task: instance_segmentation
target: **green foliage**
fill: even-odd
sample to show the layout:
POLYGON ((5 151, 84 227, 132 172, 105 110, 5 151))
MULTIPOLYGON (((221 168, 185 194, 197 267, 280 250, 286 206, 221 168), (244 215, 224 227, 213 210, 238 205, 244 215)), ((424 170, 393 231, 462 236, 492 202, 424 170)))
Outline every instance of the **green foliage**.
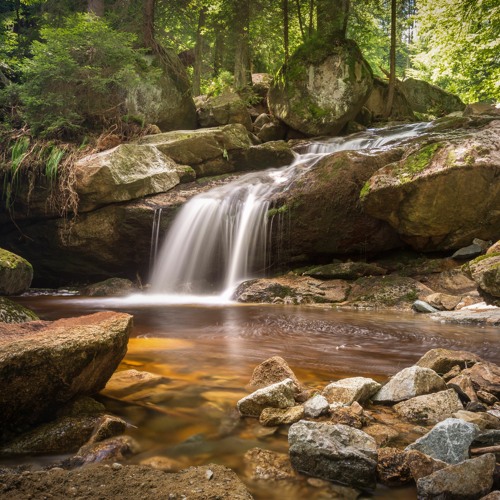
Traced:
POLYGON ((122 113, 127 89, 133 86, 138 77, 137 70, 137 55, 132 48, 133 35, 113 31, 102 19, 86 14, 70 17, 63 28, 42 28, 41 33, 45 42, 33 42, 33 59, 26 62, 23 69, 23 82, 21 94, 24 104, 25 117, 34 134, 46 136, 73 136, 81 132, 84 127, 95 128, 116 122, 122 113))
POLYGON ((60 163, 65 153, 65 151, 55 146, 51 146, 49 154, 45 166, 45 175, 51 183, 55 182, 57 177, 58 169, 60 163))
POLYGON ((417 18, 419 35, 414 52, 413 61, 415 68, 411 76, 424 79, 460 96, 466 102, 471 102, 490 99, 500 101, 500 5, 497 0, 482 0, 478 1, 464 0, 444 0, 437 2, 430 0, 420 0, 417 18))
POLYGON ((222 70, 218 75, 210 79, 203 82, 201 87, 202 93, 211 96, 217 96, 221 94, 226 89, 232 87, 234 82, 234 78, 233 74, 226 70, 222 70))

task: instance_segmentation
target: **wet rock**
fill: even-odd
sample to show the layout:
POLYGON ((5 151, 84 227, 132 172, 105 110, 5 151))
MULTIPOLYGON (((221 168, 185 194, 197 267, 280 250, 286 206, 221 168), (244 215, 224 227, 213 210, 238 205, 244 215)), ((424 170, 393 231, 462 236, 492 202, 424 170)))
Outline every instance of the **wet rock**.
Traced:
POLYGON ((350 405, 353 401, 363 402, 369 399, 380 389, 381 385, 372 379, 363 377, 353 377, 344 379, 331 383, 324 388, 322 395, 331 403, 338 402, 350 405))
POLYGON ((465 351, 457 351, 438 348, 439 349, 432 349, 425 354, 417 361, 416 365, 419 366, 432 369, 439 374, 443 374, 447 372, 455 366, 459 366, 462 369, 467 368, 473 365, 477 362, 481 361, 481 358, 475 354, 465 351))
POLYGON ((94 399, 90 397, 86 396, 79 396, 72 400, 57 411, 57 417, 78 417, 84 415, 95 415, 104 414, 106 410, 105 406, 94 399))
POLYGON ((451 310, 455 309, 462 299, 462 297, 447 294, 439 293, 436 293, 426 296, 424 300, 433 307, 439 310, 451 310))
POLYGON ((409 469, 412 477, 415 481, 421 478, 429 475, 448 466, 448 464, 440 460, 435 459, 417 450, 405 450, 406 456, 405 462, 409 469))
POLYGON ((300 421, 304 416, 304 409, 301 405, 288 408, 264 408, 260 414, 259 421, 263 426, 270 427, 280 425, 288 425, 300 421))
POLYGON ((387 274, 387 271, 378 265, 362 262, 345 262, 343 263, 335 263, 322 266, 316 267, 304 273, 304 275, 320 279, 339 279, 354 280, 363 276, 379 276, 387 274))
POLYGON ((80 290, 80 295, 91 296, 124 296, 133 292, 135 287, 130 280, 121 278, 111 278, 104 281, 89 285, 80 290))
POLYGON ((402 417, 412 422, 424 424, 436 423, 452 416, 455 412, 463 409, 463 406, 457 394, 454 390, 450 389, 432 394, 419 396, 413 398, 395 405, 394 408, 402 417))
POLYGON ((395 448, 386 447, 378 449, 377 475, 380 482, 388 486, 398 486, 406 484, 414 480, 407 462, 407 458, 408 452, 395 448))
POLYGON ((288 378, 282 381, 263 388, 256 391, 237 402, 237 406, 238 410, 242 416, 246 416, 259 417, 264 408, 289 408, 295 405, 294 395, 298 392, 298 388, 292 379, 288 378))
POLYGON ((481 291, 496 298, 500 298, 500 252, 498 253, 491 253, 478 258, 467 264, 467 270, 471 278, 474 280, 481 291))
POLYGON ((499 490, 495 490, 497 491, 494 491, 485 496, 481 497, 481 499, 479 500, 500 500, 500 492, 499 490))
POLYGON ((178 461, 169 457, 161 456, 152 456, 154 457, 149 457, 140 461, 140 465, 143 465, 167 472, 174 472, 178 471, 182 468, 182 464, 178 461))
POLYGON ((417 481, 417 490, 418 498, 425 499, 444 498, 457 499, 464 499, 479 498, 489 492, 493 484, 493 475, 495 467, 495 455, 488 454, 483 456, 450 466, 442 470, 436 472, 417 481))
POLYGON ((418 312, 425 313, 430 313, 437 312, 437 309, 426 302, 422 300, 416 300, 412 305, 412 309, 418 312))
POLYGON ((243 150, 235 158, 238 170, 262 170, 270 168, 277 168, 289 165, 295 160, 295 154, 287 143, 283 141, 273 141, 263 144, 252 146, 247 150, 243 150))
POLYGON ((103 462, 119 461, 134 454, 138 453, 140 449, 138 444, 134 439, 129 436, 118 436, 98 442, 92 442, 81 447, 74 456, 65 461, 64 464, 72 467, 85 465, 94 463, 103 462))
POLYGON ((487 410, 486 406, 483 404, 477 401, 471 401, 466 404, 465 410, 467 411, 474 412, 486 412, 487 410))
POLYGON ((238 123, 243 125, 248 130, 252 130, 252 121, 246 105, 239 95, 226 89, 222 94, 214 97, 210 97, 199 101, 197 108, 198 121, 201 127, 215 127, 228 124, 238 123))
POLYGON ((0 384, 3 388, 0 404, 0 422, 2 426, 2 433, 23 427, 51 417, 63 405, 78 395, 95 394, 103 388, 125 354, 132 322, 132 316, 122 313, 103 312, 77 318, 64 319, 53 322, 33 322, 16 325, 0 324, 0 384))
POLYGON ((306 421, 302 421, 292 425, 289 430, 289 452, 292 465, 297 471, 327 480, 361 488, 375 488, 376 480, 375 476, 376 468, 376 443, 371 437, 362 431, 343 425, 335 425, 306 421))
POLYGON ((436 292, 454 295, 458 295, 462 296, 466 294, 476 293, 476 283, 460 268, 456 269, 446 270, 436 274, 431 274, 426 277, 426 283, 430 288, 436 292))
POLYGON ((378 424, 372 424, 364 427, 363 431, 372 437, 373 437, 379 447, 389 446, 399 440, 400 432, 393 427, 388 425, 378 424))
POLYGON ((448 372, 443 375, 442 376, 443 380, 444 380, 447 382, 453 378, 459 375, 461 371, 461 368, 457 365, 453 366, 448 372))
POLYGON ((236 474, 226 467, 216 464, 194 467, 172 474, 143 465, 124 465, 118 468, 97 464, 74 470, 53 469, 24 475, 12 474, 2 475, 2 481, 5 487, 1 498, 7 500, 17 500, 30 497, 35 492, 44 492, 44 496, 60 499, 74 498, 98 498, 102 500, 114 500, 118 498, 128 500, 140 498, 144 500, 155 500, 159 499, 180 500, 184 498, 231 500, 249 500, 253 498, 236 474), (209 469, 213 474, 211 480, 206 476, 209 469))
POLYGON ((0 248, 0 295, 16 295, 21 294, 29 289, 33 276, 33 267, 27 260, 9 251, 0 248))
POLYGON ((497 397, 487 391, 479 390, 477 392, 478 399, 489 405, 492 405, 499 401, 497 397))
POLYGON ((431 318, 443 323, 460 324, 464 324, 480 326, 500 326, 500 308, 489 307, 483 302, 475 305, 472 309, 467 307, 456 311, 443 311, 433 314, 431 318), (481 307, 482 304, 485 308, 481 307))
POLYGON ((460 410, 453 415, 454 418, 460 419, 473 424, 477 425, 479 429, 483 430, 490 429, 500 429, 500 419, 483 411, 484 412, 475 412, 463 410, 460 410))
POLYGON ((480 362, 469 368, 463 371, 463 375, 469 376, 475 388, 479 390, 486 391, 497 397, 500 397, 500 366, 489 362, 480 362))
POLYGON ((39 319, 37 315, 33 311, 15 302, 4 297, 0 297, 0 322, 5 323, 22 323, 31 321, 35 321, 39 319))
POLYGON ((259 364, 253 371, 251 379, 249 383, 249 387, 256 389, 262 388, 278 382, 280 382, 286 379, 291 379, 299 388, 301 385, 299 381, 285 360, 279 356, 274 356, 259 364))
POLYGON ((478 399, 477 395, 472 382, 471 377, 463 373, 462 373, 457 376, 451 379, 447 383, 449 387, 454 389, 458 392, 464 393, 467 397, 469 401, 477 401, 478 399))
POLYGON ((272 480, 297 479, 297 475, 291 465, 288 454, 276 452, 259 448, 253 448, 245 453, 244 458, 246 476, 253 481, 258 480, 272 480))
POLYGON ((483 249, 480 245, 472 244, 465 247, 458 249, 452 256, 453 259, 462 260, 468 260, 473 259, 483 253, 483 249))
POLYGON ((337 424, 341 424, 360 429, 366 424, 367 420, 364 414, 363 409, 357 402, 353 402, 351 406, 338 408, 331 410, 331 415, 330 422, 337 424))
POLYGON ((411 78, 407 78, 400 84, 400 89, 406 98, 412 110, 421 113, 437 116, 443 116, 456 111, 463 111, 466 105, 461 101, 459 97, 444 90, 437 86, 422 80, 411 78))
POLYGON ((149 386, 153 386, 165 380, 165 378, 159 375, 144 371, 140 371, 133 369, 126 370, 115 372, 108 381, 105 388, 105 392, 111 396, 120 398, 149 386))
POLYGON ((430 432, 407 447, 406 450, 417 450, 433 458, 440 460, 449 464, 455 464, 469 458, 469 448, 471 444, 480 432, 479 427, 474 424, 455 418, 449 418, 434 426, 430 432))
POLYGON ((467 244, 476 236, 484 240, 497 239, 500 222, 500 214, 495 213, 495 207, 500 206, 500 184, 496 178, 500 160, 500 121, 496 120, 464 136, 442 141, 436 140, 407 149, 402 160, 385 166, 372 176, 363 191, 362 203, 365 213, 388 222, 413 249, 421 251, 451 250, 467 244))
POLYGON ((311 398, 306 401, 303 406, 304 410, 304 417, 316 418, 329 412, 330 406, 328 401, 323 395, 317 394, 311 398))
POLYGON ((398 402, 422 395, 447 389, 443 379, 432 370, 428 368, 423 368, 419 366, 412 366, 401 371, 394 375, 371 399, 376 402, 398 402))

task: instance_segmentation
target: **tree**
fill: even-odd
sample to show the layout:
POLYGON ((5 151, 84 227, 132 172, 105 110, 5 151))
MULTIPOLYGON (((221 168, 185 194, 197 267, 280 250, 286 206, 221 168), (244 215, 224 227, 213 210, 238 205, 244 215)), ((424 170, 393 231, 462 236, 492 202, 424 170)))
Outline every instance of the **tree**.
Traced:
POLYGON ((346 34, 350 4, 350 0, 317 0, 317 25, 318 35, 325 40, 340 39, 344 39, 346 34))
POLYGON ((251 83, 251 73, 250 36, 250 0, 233 0, 233 13, 234 33, 236 38, 234 62, 234 84, 236 88, 243 88, 251 83))
POLYGON ((390 67, 389 80, 388 93, 385 113, 385 117, 389 117, 392 111, 394 99, 396 82, 396 35, 397 25, 396 21, 397 15, 397 0, 391 0, 391 25, 390 48, 390 67))

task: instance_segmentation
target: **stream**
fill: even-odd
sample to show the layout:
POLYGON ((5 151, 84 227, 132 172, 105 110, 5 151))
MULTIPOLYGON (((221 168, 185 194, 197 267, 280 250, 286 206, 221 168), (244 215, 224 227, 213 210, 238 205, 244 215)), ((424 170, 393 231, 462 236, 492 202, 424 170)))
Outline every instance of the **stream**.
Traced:
MULTIPOLYGON (((31 308, 43 319, 55 319, 86 314, 110 309, 134 314, 134 327, 127 355, 118 370, 134 369, 164 376, 161 381, 139 392, 101 399, 109 411, 120 416, 132 425, 127 432, 140 443, 141 453, 131 459, 133 464, 154 456, 170 457, 184 467, 215 462, 230 466, 244 479, 243 456, 248 449, 259 447, 287 453, 288 446, 285 433, 270 434, 254 419, 238 419, 235 402, 249 393, 245 388, 256 365, 275 354, 284 357, 301 381, 319 390, 332 380, 352 376, 368 376, 380 381, 415 362, 429 349, 437 347, 468 350, 496 363, 500 362, 500 345, 497 328, 441 324, 421 314, 365 311, 345 311, 324 307, 228 304, 224 305, 152 304, 130 299, 94 299, 71 296, 22 296, 18 301, 31 308)), ((316 488, 303 484, 295 486, 285 485, 278 491, 247 481, 247 485, 257 499, 334 498, 322 496, 316 488)), ((415 499, 414 488, 390 490, 379 486, 373 496, 385 499, 415 499)), ((38 457, 32 461, 39 463, 44 460, 38 457)))

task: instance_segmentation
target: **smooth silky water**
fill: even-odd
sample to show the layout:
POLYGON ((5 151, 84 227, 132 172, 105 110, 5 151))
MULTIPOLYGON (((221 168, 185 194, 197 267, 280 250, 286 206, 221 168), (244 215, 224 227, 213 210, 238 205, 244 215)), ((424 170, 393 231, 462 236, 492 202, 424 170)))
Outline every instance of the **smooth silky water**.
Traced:
MULTIPOLYGON (((140 443, 142 452, 130 460, 134 463, 155 456, 172 457, 183 467, 214 462, 230 466, 244 479, 243 454, 255 446, 287 453, 286 433, 280 430, 271 434, 254 419, 239 419, 235 407, 238 400, 248 394, 246 386, 256 365, 274 355, 283 356, 304 383, 320 390, 331 381, 348 376, 366 376, 381 381, 413 363, 429 349, 437 347, 470 350, 493 362, 500 362, 499 331, 494 328, 445 325, 420 314, 340 311, 326 306, 241 305, 230 301, 233 290, 242 280, 263 274, 267 264, 269 198, 275 193, 287 189, 290 183, 327 154, 341 150, 380 149, 426 132, 427 124, 415 124, 358 134, 345 138, 318 140, 287 167, 248 174, 231 183, 195 197, 183 206, 163 244, 159 242, 159 209, 152 232, 151 256, 157 259, 152 271, 150 292, 123 298, 92 299, 73 296, 24 296, 20 301, 48 320, 110 310, 124 311, 134 315, 134 326, 127 353, 118 370, 136 369, 164 376, 161 381, 136 393, 130 392, 101 399, 110 411, 126 419, 130 426, 127 432, 140 443)), ((306 484, 269 486, 245 481, 257 499, 333 498, 332 494, 306 484)), ((391 490, 378 486, 375 497, 391 499, 415 498, 415 488, 391 490)))

